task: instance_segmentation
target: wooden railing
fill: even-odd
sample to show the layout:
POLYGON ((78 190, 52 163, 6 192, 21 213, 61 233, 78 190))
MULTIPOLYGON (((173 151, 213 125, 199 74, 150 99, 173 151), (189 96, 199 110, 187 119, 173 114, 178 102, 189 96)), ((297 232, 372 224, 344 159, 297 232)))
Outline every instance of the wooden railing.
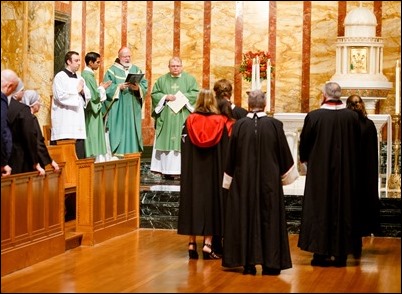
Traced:
POLYGON ((61 171, 57 174, 50 168, 46 169, 46 176, 38 176, 37 172, 22 173, 1 178, 1 276, 5 275, 62 253, 65 251, 64 212, 64 163, 59 163, 61 171))

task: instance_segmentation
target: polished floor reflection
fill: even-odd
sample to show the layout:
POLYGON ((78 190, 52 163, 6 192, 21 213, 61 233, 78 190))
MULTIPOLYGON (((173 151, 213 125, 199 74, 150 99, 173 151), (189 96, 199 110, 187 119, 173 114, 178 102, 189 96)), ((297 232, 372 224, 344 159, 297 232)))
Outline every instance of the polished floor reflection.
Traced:
MULTIPOLYGON (((257 266, 257 276, 242 275, 242 268, 226 269, 221 266, 221 260, 189 260, 187 248, 188 237, 179 235, 175 230, 140 229, 131 233, 111 239, 92 247, 80 246, 65 253, 3 277, 1 281, 1 293, 76 293, 80 292, 113 293, 174 293, 225 292, 250 293, 254 292, 281 293, 401 293, 401 238, 365 237, 362 257, 359 261, 349 255, 346 268, 331 267, 327 268, 314 267, 310 266, 311 254, 296 248, 298 234, 289 234, 293 266, 291 269, 283 270, 279 276, 261 276, 261 267, 257 266)), ((198 238, 199 248, 202 240, 198 238)))

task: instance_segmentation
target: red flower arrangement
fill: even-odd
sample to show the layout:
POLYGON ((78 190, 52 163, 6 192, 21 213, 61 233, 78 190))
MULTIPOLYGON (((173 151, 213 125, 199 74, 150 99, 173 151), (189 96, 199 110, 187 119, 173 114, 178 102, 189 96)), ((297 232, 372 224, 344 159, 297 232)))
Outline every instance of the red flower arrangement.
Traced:
MULTIPOLYGON (((267 79, 267 73, 268 61, 271 57, 270 53, 267 51, 261 51, 259 50, 256 52, 249 51, 243 54, 243 60, 240 66, 239 71, 243 76, 245 80, 250 82, 252 78, 252 71, 253 59, 257 57, 258 56, 259 57, 260 67, 260 79, 264 79, 263 80, 267 79)), ((271 70, 272 72, 272 68, 271 66, 271 70)))

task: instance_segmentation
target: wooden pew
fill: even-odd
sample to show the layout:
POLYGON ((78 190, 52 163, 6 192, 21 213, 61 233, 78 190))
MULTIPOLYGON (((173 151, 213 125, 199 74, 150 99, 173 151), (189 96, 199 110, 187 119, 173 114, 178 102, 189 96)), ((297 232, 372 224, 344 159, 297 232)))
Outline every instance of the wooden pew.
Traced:
POLYGON ((94 158, 81 159, 77 159, 75 151, 75 140, 57 141, 57 145, 48 145, 50 155, 58 162, 65 162, 65 194, 72 193, 76 193, 76 233, 83 233, 82 245, 92 245, 139 228, 139 197, 140 175, 140 163, 141 153, 127 154, 124 159, 98 163, 94 163, 94 158))
POLYGON ((51 167, 46 168, 46 176, 38 176, 38 172, 32 172, 17 174, 1 178, 1 276, 2 276, 65 252, 64 206, 64 163, 59 163, 61 171, 56 174, 51 167))
POLYGON ((124 234, 135 230, 139 228, 139 197, 140 175, 140 163, 141 153, 127 154, 124 159, 93 164, 93 159, 81 159, 77 161, 77 199, 76 232, 83 233, 82 245, 87 245, 91 246, 116 236, 124 234))
POLYGON ((65 195, 69 194, 76 193, 76 189, 77 183, 76 176, 77 167, 76 163, 78 159, 76 155, 75 148, 75 140, 71 139, 72 140, 63 140, 57 141, 57 145, 47 145, 49 153, 53 160, 54 160, 58 163, 63 162, 65 163, 65 170, 64 174, 65 178, 64 185, 65 183, 65 195))

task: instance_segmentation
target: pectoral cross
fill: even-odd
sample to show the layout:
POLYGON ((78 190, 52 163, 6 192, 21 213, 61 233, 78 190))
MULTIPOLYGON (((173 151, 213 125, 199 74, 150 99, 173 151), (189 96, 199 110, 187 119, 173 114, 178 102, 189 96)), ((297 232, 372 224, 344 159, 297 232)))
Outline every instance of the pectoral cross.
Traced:
POLYGON ((179 87, 176 83, 170 87, 175 91, 173 92, 177 92, 177 90, 179 87))

